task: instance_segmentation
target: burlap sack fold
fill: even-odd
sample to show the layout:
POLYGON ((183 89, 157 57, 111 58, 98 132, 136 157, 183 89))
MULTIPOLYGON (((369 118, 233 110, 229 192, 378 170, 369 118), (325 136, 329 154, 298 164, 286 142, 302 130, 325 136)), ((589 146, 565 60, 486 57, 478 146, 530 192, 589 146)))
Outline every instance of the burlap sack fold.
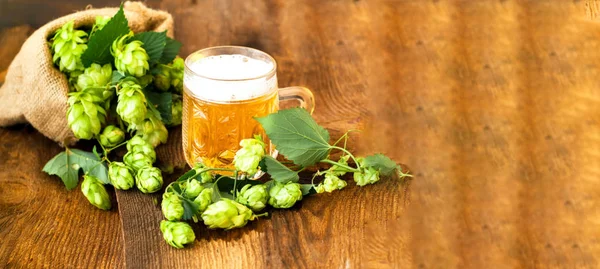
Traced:
MULTIPOLYGON (((74 13, 51 21, 34 32, 25 42, 7 70, 5 81, 0 90, 0 127, 25 123, 29 123, 41 133, 62 145, 72 145, 77 141, 69 127, 66 120, 68 84, 67 78, 54 66, 48 41, 57 29, 67 22, 73 20, 75 27, 90 26, 94 24, 96 16, 113 16, 119 8, 102 8, 100 9, 90 9, 74 13)), ((135 32, 154 31, 167 31, 168 36, 173 37, 173 18, 169 13, 148 8, 140 2, 124 2, 124 11, 129 23, 130 28, 135 32)), ((160 146, 157 150, 158 158, 163 162, 175 165, 181 165, 184 161, 182 153, 180 127, 169 130, 170 137, 167 145, 160 146)))

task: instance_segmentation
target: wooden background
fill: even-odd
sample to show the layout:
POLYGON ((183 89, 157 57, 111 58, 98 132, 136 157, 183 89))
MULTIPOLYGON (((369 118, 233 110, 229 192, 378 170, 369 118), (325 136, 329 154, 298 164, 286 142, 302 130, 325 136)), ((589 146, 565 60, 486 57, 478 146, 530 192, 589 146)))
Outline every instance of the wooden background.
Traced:
MULTIPOLYGON (((364 130, 352 139, 352 148, 363 155, 382 151, 408 166, 416 178, 406 183, 389 181, 359 189, 353 184, 337 194, 306 198, 295 210, 272 212, 272 216, 231 232, 208 231, 197 225, 195 245, 184 250, 174 250, 161 241, 158 223, 162 215, 150 196, 120 191, 118 209, 107 213, 90 207, 78 191, 67 192, 58 178, 46 176, 39 170, 60 148, 26 125, 0 129, 0 262, 8 267, 131 267, 322 268, 598 268, 600 248, 600 82, 600 22, 589 18, 585 1, 458 1, 276 0, 264 1, 154 0, 148 5, 170 11, 175 17, 177 39, 183 41, 182 56, 208 46, 231 44, 255 47, 272 54, 279 63, 279 86, 303 85, 313 89, 317 100, 315 118, 336 137, 349 127, 364 130)), ((0 70, 4 70, 28 34, 46 21, 84 7, 81 1, 0 0, 0 70)), ((88 1, 97 6, 105 1, 88 1)))

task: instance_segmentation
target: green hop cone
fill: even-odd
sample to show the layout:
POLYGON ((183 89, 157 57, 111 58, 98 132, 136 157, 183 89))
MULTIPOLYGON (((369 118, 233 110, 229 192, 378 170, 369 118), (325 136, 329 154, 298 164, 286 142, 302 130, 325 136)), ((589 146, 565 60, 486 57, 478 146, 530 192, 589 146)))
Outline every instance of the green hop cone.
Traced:
POLYGON ((170 126, 174 126, 181 125, 182 123, 182 100, 179 98, 175 98, 175 96, 174 96, 171 108, 172 112, 172 119, 170 125, 170 126))
POLYGON ((111 17, 107 16, 96 16, 95 20, 95 24, 94 24, 90 35, 92 35, 96 32, 104 28, 104 27, 111 19, 111 17))
POLYGON ((105 210, 109 210, 111 207, 111 202, 108 194, 105 188, 98 179, 92 176, 88 175, 84 175, 84 179, 81 184, 81 190, 84 195, 90 203, 98 208, 105 210))
POLYGON ((151 161, 153 164, 156 159, 156 153, 153 146, 148 142, 145 140, 140 136, 133 136, 127 143, 127 149, 131 152, 142 153, 148 157, 151 161))
POLYGON ((378 181, 379 181, 379 171, 372 167, 369 167, 360 172, 355 172, 353 176, 354 180, 358 186, 364 186, 368 184, 372 184, 378 181))
POLYGON ((137 78, 139 82, 139 84, 143 87, 141 88, 145 88, 153 82, 153 76, 151 74, 147 74, 141 77, 137 78))
POLYGON ((111 47, 111 52, 115 59, 115 66, 117 70, 129 75, 140 77, 144 76, 149 69, 149 62, 148 64, 149 57, 144 48, 142 47, 143 43, 137 40, 130 41, 130 38, 133 37, 133 32, 130 31, 129 34, 122 36, 114 41, 111 47))
POLYGON ((117 93, 118 95, 118 103, 116 109, 117 113, 121 118, 124 122, 135 125, 142 122, 145 118, 147 111, 146 107, 147 103, 146 98, 142 91, 142 87, 139 85, 131 81, 127 81, 120 84, 120 88, 117 93))
POLYGON ((183 90, 183 85, 184 67, 184 61, 181 57, 177 56, 171 65, 171 75, 170 73, 171 80, 171 84, 173 87, 175 93, 177 93, 181 94, 183 90))
POLYGON ((266 206, 268 199, 268 195, 267 186, 263 184, 256 185, 252 186, 249 183, 240 190, 236 197, 236 201, 242 204, 247 206, 251 209, 256 212, 263 210, 266 206))
POLYGON ((155 147, 162 143, 166 143, 168 136, 168 132, 164 124, 161 120, 156 117, 154 113, 151 112, 147 114, 147 118, 141 123, 135 126, 137 130, 136 135, 141 136, 144 140, 148 141, 151 145, 155 147))
POLYGON ((191 199, 195 199, 200 193, 204 188, 200 182, 194 179, 190 179, 192 180, 183 183, 184 190, 184 194, 183 195, 187 198, 191 199))
POLYGON ((347 186, 347 182, 339 178, 339 177, 332 173, 325 173, 325 179, 314 189, 319 193, 328 192, 330 193, 336 190, 340 190, 347 186))
POLYGON ((121 162, 111 162, 109 165, 108 175, 112 185, 117 189, 122 190, 128 190, 134 186, 135 182, 132 169, 127 166, 121 162))
POLYGON ((100 135, 99 139, 101 144, 105 147, 111 148, 116 146, 122 142, 123 142, 125 138, 125 134, 124 131, 117 127, 113 125, 108 125, 110 126, 105 127, 101 134, 100 135))
POLYGON ((240 141, 241 149, 237 151, 234 157, 234 165, 237 170, 247 173, 250 176, 254 175, 258 170, 259 163, 265 153, 265 146, 263 142, 257 139, 244 139, 240 141))
POLYGON ((76 137, 80 139, 92 139, 94 135, 100 134, 101 129, 101 125, 105 122, 106 112, 103 107, 98 104, 102 103, 102 98, 88 91, 84 91, 80 92, 74 92, 69 94, 68 105, 69 103, 69 108, 67 112, 67 122, 76 137))
POLYGON ((275 182, 271 187, 269 191, 269 198, 268 203, 275 208, 289 208, 293 206, 296 202, 302 200, 302 193, 300 184, 292 182, 289 182, 285 184, 277 182, 275 182))
POLYGON ((158 65, 156 70, 157 70, 153 81, 156 88, 163 91, 168 91, 171 85, 171 67, 166 65, 158 65))
POLYGON ((153 167, 143 167, 137 172, 136 183, 137 188, 144 193, 153 193, 161 189, 163 184, 163 180, 162 175, 160 169, 153 167))
POLYGON ((160 225, 160 229, 163 234, 163 237, 168 244, 174 247, 179 249, 183 248, 185 244, 189 244, 195 241, 195 235, 193 230, 190 225, 184 222, 176 222, 172 221, 162 220, 160 225))
POLYGON ((207 208, 212 202, 213 189, 211 188, 204 188, 194 200, 193 202, 199 207, 199 212, 204 212, 207 208))
POLYGON ((143 168, 147 167, 151 167, 153 162, 151 158, 143 153, 141 152, 136 152, 130 151, 124 155, 123 159, 124 163, 132 169, 137 173, 139 171, 143 168))
MULTIPOLYGON (((333 165, 329 170, 328 168, 327 173, 330 174, 337 176, 342 176, 346 174, 346 170, 343 168, 336 165, 333 165)), ((348 155, 344 155, 346 156, 342 156, 338 162, 339 163, 344 165, 348 165, 348 159, 351 157, 348 155)))
POLYGON ((71 72, 85 69, 81 61, 81 56, 87 48, 86 41, 87 43, 87 32, 80 30, 74 30, 74 21, 69 21, 63 25, 60 29, 57 30, 52 40, 51 48, 53 53, 53 62, 58 64, 60 71, 65 72, 71 72))
MULTIPOLYGON (((86 68, 83 73, 78 76, 76 86, 77 90, 80 91, 92 87, 106 87, 110 83, 112 74, 112 68, 110 64, 106 64, 103 66, 93 63, 90 67, 86 68)), ((112 97, 112 91, 107 91, 103 95, 104 101, 112 97)))
MULTIPOLYGON (((213 182, 214 177, 210 171, 205 171, 194 177, 202 183, 208 183, 213 182)), ((206 169, 206 168, 203 164, 199 163, 193 169, 197 171, 195 172, 199 172, 206 169)))
POLYGON ((163 195, 163 199, 161 205, 161 209, 163 214, 167 220, 173 221, 180 220, 183 216, 184 212, 184 208, 181 200, 177 194, 170 192, 165 192, 163 195))
POLYGON ((224 198, 217 202, 209 205, 201 215, 205 225, 212 229, 221 228, 227 230, 245 226, 249 220, 254 220, 256 217, 249 208, 235 201, 224 198))

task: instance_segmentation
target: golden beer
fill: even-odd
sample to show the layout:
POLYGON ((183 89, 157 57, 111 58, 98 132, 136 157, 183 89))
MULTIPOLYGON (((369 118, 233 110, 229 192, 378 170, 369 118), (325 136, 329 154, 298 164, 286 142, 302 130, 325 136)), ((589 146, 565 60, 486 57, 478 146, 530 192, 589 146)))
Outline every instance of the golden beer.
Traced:
POLYGON ((190 89, 185 89, 183 101, 183 147, 187 162, 192 163, 200 162, 211 167, 229 167, 238 148, 240 140, 252 137, 256 134, 261 135, 267 143, 265 131, 253 117, 262 117, 278 110, 278 98, 276 90, 267 96, 263 96, 248 100, 221 103, 206 101, 190 96, 190 89))
MULTIPOLYGON (((271 145, 260 124, 253 117, 262 117, 279 110, 279 100, 296 100, 311 113, 314 108, 314 98, 310 90, 300 87, 277 88, 276 61, 269 55, 256 49, 232 46, 223 46, 204 49, 189 55, 185 61, 182 124, 182 143, 185 157, 188 165, 193 166, 198 163, 217 168, 233 168, 232 162, 242 139, 251 138, 255 135, 261 135, 267 145, 271 145)), ((268 152, 273 154, 273 147, 269 146, 268 152)))

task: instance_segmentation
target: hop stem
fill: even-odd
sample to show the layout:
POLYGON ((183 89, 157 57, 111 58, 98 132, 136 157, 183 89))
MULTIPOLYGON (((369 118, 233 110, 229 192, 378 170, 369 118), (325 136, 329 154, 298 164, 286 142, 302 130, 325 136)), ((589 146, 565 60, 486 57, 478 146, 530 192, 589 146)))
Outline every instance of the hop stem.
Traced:
POLYGON ((326 160, 322 160, 321 162, 326 163, 337 166, 343 168, 347 170, 347 172, 360 172, 360 170, 358 169, 353 168, 349 166, 336 162, 333 161, 328 159, 324 159, 326 160))

